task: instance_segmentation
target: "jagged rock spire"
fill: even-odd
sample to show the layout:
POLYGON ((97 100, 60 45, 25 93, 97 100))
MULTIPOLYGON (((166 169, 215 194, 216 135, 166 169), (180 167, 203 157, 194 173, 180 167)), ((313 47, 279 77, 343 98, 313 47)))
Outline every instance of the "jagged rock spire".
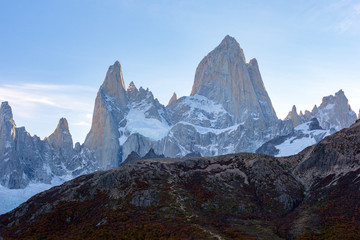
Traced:
POLYGON ((130 91, 137 90, 137 89, 133 81, 131 81, 128 87, 127 91, 130 91))
POLYGON ((69 127, 68 122, 66 118, 61 118, 59 121, 58 125, 57 126, 56 131, 63 131, 70 132, 69 129, 69 127))
POLYGON ((12 110, 10 106, 7 101, 3 102, 1 104, 0 114, 1 112, 1 119, 3 119, 7 121, 12 120, 13 118, 12 110))
POLYGON ((54 132, 47 138, 44 140, 47 140, 54 149, 56 151, 64 157, 64 158, 69 159, 73 154, 73 142, 72 137, 70 133, 68 122, 65 118, 61 118, 54 132))
POLYGON ((112 65, 110 66, 107 72, 104 82, 102 86, 105 91, 106 89, 107 94, 112 97, 118 97, 125 92, 125 86, 123 78, 122 69, 121 64, 117 61, 112 65))
POLYGON ((290 111, 285 119, 286 120, 291 120, 293 122, 293 126, 295 127, 301 124, 302 122, 302 120, 300 116, 298 115, 296 106, 294 104, 291 111, 290 111))
POLYGON ((173 103, 177 101, 177 99, 178 99, 176 94, 175 91, 169 101, 167 106, 168 106, 173 103))
POLYGON ((3 102, 1 103, 0 114, 0 141, 4 141, 4 139, 1 139, 1 136, 9 136, 11 135, 13 139, 15 136, 15 131, 16 125, 14 120, 13 119, 12 109, 11 108, 8 102, 3 102))
POLYGON ((101 86, 100 91, 103 97, 114 99, 118 105, 122 107, 126 107, 128 101, 128 97, 125 88, 121 64, 117 61, 112 65, 110 66, 108 70, 104 81, 102 85, 101 86))
POLYGON ((86 138, 84 144, 84 146, 94 151, 100 168, 107 169, 118 165, 119 159, 119 150, 120 146, 118 140, 119 136, 118 125, 123 118, 128 106, 129 96, 125 88, 121 64, 117 61, 109 67, 105 79, 98 92, 95 102, 94 111, 91 129, 86 138))

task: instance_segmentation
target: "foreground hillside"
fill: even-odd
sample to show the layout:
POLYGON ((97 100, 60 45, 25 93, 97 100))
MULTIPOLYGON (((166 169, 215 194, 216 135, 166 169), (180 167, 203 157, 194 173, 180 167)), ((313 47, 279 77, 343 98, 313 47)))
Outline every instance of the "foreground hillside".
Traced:
POLYGON ((261 154, 242 153, 215 157, 179 159, 157 159, 133 162, 112 170, 97 172, 79 177, 35 196, 10 213, 0 216, 0 234, 5 239, 25 239, 29 238, 50 239, 95 239, 107 238, 120 239, 261 239, 360 239, 360 163, 360 120, 354 125, 326 138, 318 144, 308 148, 296 155, 284 158, 277 158, 261 154))

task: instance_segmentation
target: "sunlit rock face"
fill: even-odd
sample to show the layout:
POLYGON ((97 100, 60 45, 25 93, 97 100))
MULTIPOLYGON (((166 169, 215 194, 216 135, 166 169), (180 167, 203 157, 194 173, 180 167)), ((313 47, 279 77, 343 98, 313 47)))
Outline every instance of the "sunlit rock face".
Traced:
POLYGON ((169 101, 167 106, 168 106, 177 101, 178 99, 176 94, 175 91, 169 101))
POLYGON ((99 90, 96 97, 93 117, 91 129, 86 138, 84 146, 94 151, 97 160, 99 165, 102 169, 106 169, 117 166, 121 155, 118 140, 120 136, 118 130, 119 123, 124 117, 128 101, 128 97, 125 90, 121 64, 117 61, 111 66, 109 68, 104 81, 99 90))
POLYGON ((300 113, 300 115, 297 114, 295 105, 292 110, 285 119, 290 120, 293 122, 294 127, 298 126, 298 125, 311 120, 311 118, 317 118, 322 128, 330 130, 334 132, 350 126, 355 122, 357 118, 356 113, 352 110, 347 99, 342 89, 333 95, 323 97, 322 102, 319 107, 315 106, 311 112, 305 110, 305 114, 300 113))
POLYGON ((270 124, 278 121, 270 99, 265 89, 256 59, 253 59, 247 64, 245 58, 243 51, 233 37, 226 36, 219 46, 211 52, 202 60, 197 68, 193 87, 191 93, 191 97, 197 94, 204 96, 213 101, 222 105, 230 114, 234 116, 235 121, 240 123, 248 119, 249 117, 263 120, 270 124))

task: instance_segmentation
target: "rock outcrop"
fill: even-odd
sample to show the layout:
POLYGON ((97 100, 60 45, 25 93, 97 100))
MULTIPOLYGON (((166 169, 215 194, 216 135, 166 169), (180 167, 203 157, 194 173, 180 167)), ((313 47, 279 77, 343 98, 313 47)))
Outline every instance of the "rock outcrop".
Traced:
POLYGON ((294 127, 295 127, 305 122, 306 122, 306 121, 302 115, 303 114, 299 115, 298 116, 297 110, 295 104, 292 108, 292 110, 290 111, 285 119, 286 120, 291 120, 293 123, 294 127))
POLYGON ((360 130, 360 121, 358 120, 352 126, 337 133, 327 137, 318 144, 311 147, 306 150, 309 152, 294 169, 294 173, 298 178, 302 180, 303 184, 308 187, 312 185, 319 178, 323 178, 332 174, 338 175, 347 172, 357 170, 360 166, 360 142, 359 138, 360 130))

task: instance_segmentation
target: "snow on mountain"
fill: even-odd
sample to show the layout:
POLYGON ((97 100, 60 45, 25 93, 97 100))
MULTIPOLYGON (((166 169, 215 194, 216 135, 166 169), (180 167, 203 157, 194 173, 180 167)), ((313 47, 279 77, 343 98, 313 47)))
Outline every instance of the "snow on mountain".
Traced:
POLYGON ((190 153, 197 152, 204 156, 243 151, 254 151, 266 141, 276 136, 289 133, 291 129, 289 123, 278 120, 261 78, 257 62, 254 58, 247 64, 242 50, 234 38, 226 36, 219 46, 209 53, 198 66, 191 95, 177 99, 175 93, 167 107, 162 106, 148 89, 137 89, 132 81, 126 91, 120 62, 115 62, 109 69, 95 101, 94 115, 91 129, 85 141, 84 146, 92 151, 101 169, 107 169, 119 166, 133 150, 142 157, 152 148, 158 154, 163 154, 169 157, 180 157, 190 153))
POLYGON ((190 123, 196 125, 203 127, 220 128, 225 128, 234 125, 233 120, 233 116, 226 111, 221 104, 218 104, 211 100, 203 96, 199 95, 192 96, 181 97, 178 101, 167 107, 168 111, 173 123, 184 122, 190 123))
POLYGON ((321 128, 317 119, 313 118, 311 121, 303 123, 294 128, 293 132, 285 136, 278 136, 262 145, 259 149, 256 150, 257 153, 264 153, 269 155, 273 155, 279 157, 288 156, 296 154, 300 152, 304 149, 308 147, 317 143, 327 136, 331 134, 331 130, 325 130, 321 128))
POLYGON ((105 170, 120 166, 130 154, 135 153, 142 158, 151 150, 156 155, 170 157, 181 157, 191 154, 201 154, 201 156, 211 156, 239 152, 253 152, 257 150, 269 154, 282 156, 296 153, 305 147, 317 142, 330 133, 329 129, 338 130, 351 124, 357 116, 352 111, 343 92, 338 92, 333 96, 325 97, 319 108, 315 107, 312 112, 307 111, 298 115, 295 106, 285 121, 278 119, 264 85, 256 58, 246 62, 244 53, 234 38, 226 36, 222 42, 202 60, 197 68, 191 95, 177 99, 175 92, 167 107, 160 104, 149 89, 137 88, 132 81, 126 90, 121 67, 118 61, 110 66, 96 96, 91 129, 83 145, 76 143, 74 149, 72 139, 66 119, 61 119, 54 133, 44 140, 29 134, 24 128, 17 128, 14 122, 10 106, 2 102, 0 114, 0 185, 9 188, 25 188, 30 184, 46 184, 50 186, 55 179, 67 176, 73 177, 99 170, 105 170), (314 116, 320 121, 320 125, 327 130, 323 130, 312 121, 308 122, 314 116))
POLYGON ((74 176, 68 175, 67 176, 57 177, 53 178, 51 182, 48 184, 40 182, 30 182, 25 188, 19 189, 10 189, 1 185, 0 186, 0 215, 10 211, 17 207, 24 202, 25 202, 33 196, 39 193, 47 190, 55 186, 61 185, 66 181, 72 180, 74 176))

